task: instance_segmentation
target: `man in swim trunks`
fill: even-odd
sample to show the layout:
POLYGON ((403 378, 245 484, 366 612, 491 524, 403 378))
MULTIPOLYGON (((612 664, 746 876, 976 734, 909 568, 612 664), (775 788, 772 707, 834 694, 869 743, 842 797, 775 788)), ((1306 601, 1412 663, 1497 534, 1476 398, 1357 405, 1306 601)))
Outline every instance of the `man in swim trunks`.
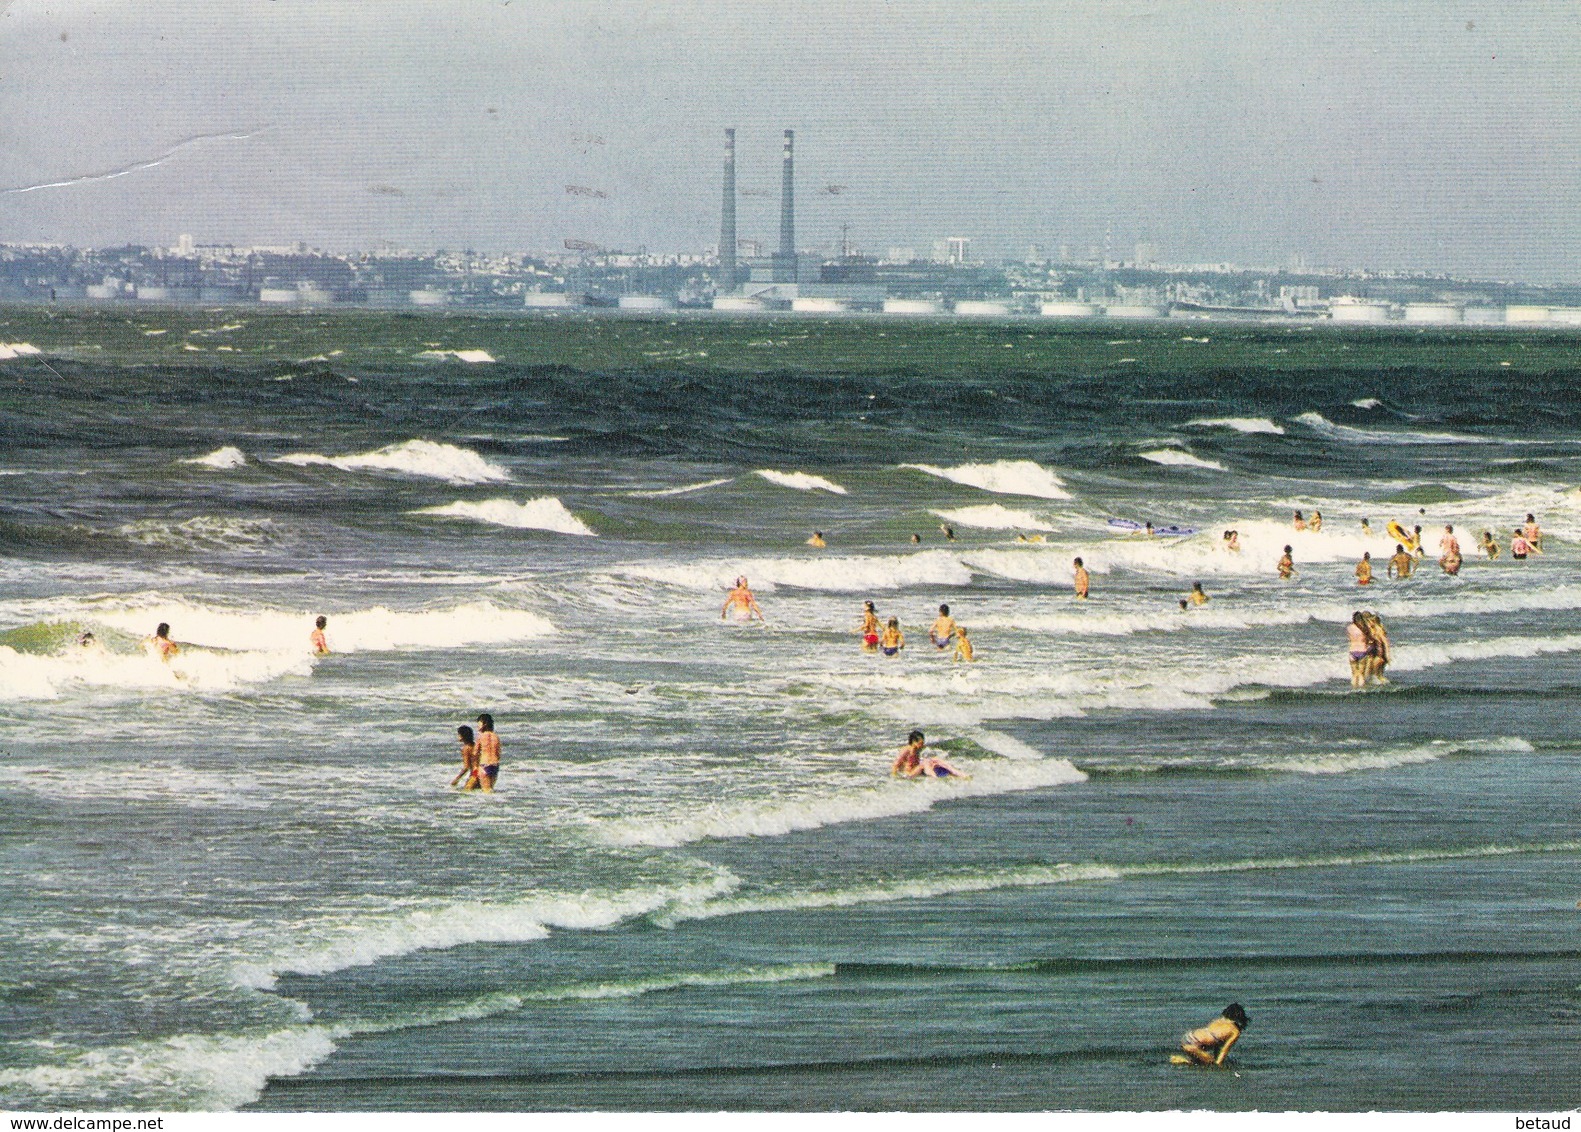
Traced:
POLYGON ((501 746, 499 738, 494 729, 494 722, 491 713, 480 713, 478 720, 479 727, 475 745, 478 781, 485 792, 493 792, 499 771, 501 746))
POLYGON ((1295 574, 1291 546, 1287 545, 1283 549, 1283 554, 1277 564, 1278 575, 1282 579, 1291 579, 1295 574))
POLYGON ((931 642, 941 651, 948 648, 957 631, 957 624, 950 615, 949 605, 942 603, 939 607, 939 615, 929 630, 928 635, 931 642))
POLYGON ((310 642, 316 656, 328 655, 330 651, 325 634, 327 618, 321 615, 316 618, 315 627, 310 636, 310 642))
POLYGON ((1395 553, 1389 559, 1386 572, 1388 577, 1403 579, 1410 578, 1414 565, 1414 557, 1406 551, 1403 544, 1397 543, 1395 553))
POLYGON ((1182 1037, 1181 1050, 1188 1056, 1200 1064, 1222 1065, 1230 1049, 1238 1040, 1244 1030, 1249 1024, 1249 1019, 1243 1007, 1238 1003, 1233 1003, 1226 1007, 1221 1016, 1206 1026, 1186 1032, 1182 1037))
POLYGON ((1369 551, 1365 551, 1362 560, 1358 564, 1355 571, 1358 585, 1369 585, 1373 583, 1372 565, 1369 551))
POLYGON ((750 621, 753 615, 766 623, 766 619, 750 591, 746 576, 739 576, 736 580, 735 586, 728 594, 721 612, 721 620, 731 615, 733 609, 735 619, 739 621, 750 621))
POLYGON ((1090 577, 1081 557, 1076 557, 1073 562, 1074 570, 1073 581, 1075 594, 1078 599, 1085 600, 1089 597, 1090 577))

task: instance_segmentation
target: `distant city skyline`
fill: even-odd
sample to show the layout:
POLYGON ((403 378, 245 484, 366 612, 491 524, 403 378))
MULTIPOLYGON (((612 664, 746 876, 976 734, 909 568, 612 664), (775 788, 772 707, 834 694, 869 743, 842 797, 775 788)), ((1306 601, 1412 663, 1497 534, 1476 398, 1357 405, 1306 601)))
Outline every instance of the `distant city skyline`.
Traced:
POLYGON ((871 255, 965 235, 976 258, 1020 258, 1031 243, 1086 252, 1109 241, 1116 260, 1149 243, 1164 262, 1306 263, 1540 281, 1581 279, 1581 9, 1551 2, 1483 12, 1460 4, 1022 3, 680 3, 657 7, 628 0, 577 6, 532 0, 369 2, 182 0, 159 6, 16 0, 0 6, 0 241, 172 247, 183 232, 201 245, 307 243, 341 252, 380 246, 543 252, 569 241, 661 253, 697 253, 718 243, 723 129, 736 129, 739 238, 776 246, 780 131, 797 131, 797 246, 834 247, 844 235, 871 255))

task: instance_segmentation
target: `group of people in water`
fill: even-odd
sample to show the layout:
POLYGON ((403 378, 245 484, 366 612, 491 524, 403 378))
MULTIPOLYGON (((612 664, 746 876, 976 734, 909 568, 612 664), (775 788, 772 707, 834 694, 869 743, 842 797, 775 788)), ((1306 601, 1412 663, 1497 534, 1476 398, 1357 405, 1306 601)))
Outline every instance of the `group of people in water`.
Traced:
MULTIPOLYGON (((896 657, 905 646, 905 638, 897 617, 890 617, 882 625, 873 600, 866 600, 857 631, 861 638, 862 651, 896 657)), ((928 630, 928 638, 938 652, 945 651, 954 645, 953 661, 975 662, 975 652, 966 628, 955 621, 947 604, 940 604, 937 617, 928 630)))

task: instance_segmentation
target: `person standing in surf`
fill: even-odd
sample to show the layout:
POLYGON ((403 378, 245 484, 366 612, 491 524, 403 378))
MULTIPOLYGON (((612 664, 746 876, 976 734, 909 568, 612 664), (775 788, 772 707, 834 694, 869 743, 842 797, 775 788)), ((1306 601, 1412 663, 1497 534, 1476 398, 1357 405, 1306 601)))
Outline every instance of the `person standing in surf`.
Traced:
POLYGON ((884 655, 890 657, 897 656, 905 644, 904 636, 899 626, 897 618, 891 616, 880 638, 879 646, 884 655))
POLYGON ((866 652, 877 652, 881 635, 881 625, 876 613, 875 605, 872 600, 866 600, 864 604, 864 609, 861 623, 857 631, 862 636, 862 649, 866 652))
POLYGON ((1362 559, 1356 567, 1355 573, 1358 585, 1366 586, 1373 584, 1373 572, 1370 551, 1364 551, 1362 559))
POLYGON ((1082 601, 1088 599, 1090 587, 1090 577, 1081 557, 1075 557, 1073 564, 1074 570, 1073 581, 1075 596, 1082 601))
POLYGON ((468 780, 462 790, 467 791, 478 789, 480 785, 475 741, 473 729, 465 724, 457 728, 459 751, 463 764, 463 769, 449 784, 454 788, 465 776, 468 780))
POLYGON ((1537 553, 1541 553, 1542 531, 1533 514, 1528 513, 1521 533, 1528 543, 1535 549, 1537 553))
POLYGON ((1524 560, 1531 554, 1542 554, 1540 547, 1526 536, 1525 530, 1531 528, 1517 528, 1513 532, 1510 544, 1511 558, 1518 560, 1524 560))
POLYGON ((1317 533, 1321 531, 1323 521, 1320 511, 1314 510, 1311 520, 1309 521, 1308 528, 1312 533, 1317 533))
POLYGON ((939 615, 929 630, 928 635, 931 642, 941 651, 949 647, 957 631, 957 624, 950 615, 949 605, 942 603, 939 607, 939 615))
POLYGON ((1499 557, 1500 549, 1493 537, 1491 531, 1485 530, 1480 537, 1479 548, 1490 561, 1499 557))
POLYGON ((1292 548, 1289 544, 1283 548, 1283 554, 1277 564, 1278 576, 1282 579, 1292 579, 1295 573, 1292 548))
POLYGON ((1239 1039, 1249 1024, 1249 1019, 1243 1007, 1238 1003, 1233 1003, 1226 1007, 1221 1016, 1205 1026, 1187 1032, 1182 1036, 1181 1049, 1191 1060, 1204 1065, 1223 1065, 1229 1051, 1239 1039))
POLYGON ((160 623, 152 636, 144 641, 144 648, 152 654, 157 654, 159 659, 167 663, 180 652, 180 648, 170 637, 170 627, 168 623, 160 623))
POLYGON ((1308 525, 1301 510, 1296 510, 1293 514, 1293 529, 1299 532, 1308 530, 1308 525))
POLYGON ((1190 591, 1187 596, 1187 600, 1194 606, 1200 606, 1206 604, 1209 599, 1203 590, 1202 583, 1199 581, 1193 583, 1190 591))
POLYGON ((315 627, 310 636, 310 643, 316 656, 328 655, 330 651, 325 633, 327 618, 321 614, 315 621, 315 627))
POLYGON ((1446 524, 1443 536, 1440 541, 1441 554, 1439 562, 1445 574, 1452 576, 1457 575, 1462 564, 1463 559, 1458 541, 1454 534, 1452 525, 1446 524))
POLYGON ((491 713, 480 713, 478 718, 479 732, 476 737, 477 778, 483 791, 493 792, 498 777, 501 755, 500 739, 494 729, 494 722, 491 713))
POLYGON ((734 588, 729 591, 721 612, 721 620, 733 614, 736 621, 749 622, 754 615, 761 621, 767 622, 748 586, 748 579, 744 576, 737 576, 734 588))
POLYGON ((1348 655, 1352 688, 1357 691, 1364 686, 1367 674, 1367 662, 1372 653, 1372 643, 1367 630, 1366 620, 1362 611, 1355 611, 1350 622, 1346 625, 1348 655))
POLYGON ((1391 682, 1383 675, 1383 669, 1387 667, 1392 659, 1391 646, 1386 630, 1379 616, 1373 611, 1364 611, 1362 615, 1364 622, 1363 626, 1369 643, 1369 654, 1364 665, 1364 679, 1379 684, 1387 684, 1391 682))
POLYGON ((1386 572, 1388 577, 1403 579, 1409 578, 1414 567, 1414 557, 1406 551, 1403 544, 1397 543, 1395 553, 1389 559, 1386 572))
POLYGON ((974 648, 968 637, 967 629, 963 626, 958 626, 957 630, 956 645, 953 657, 953 661, 975 662, 974 648))

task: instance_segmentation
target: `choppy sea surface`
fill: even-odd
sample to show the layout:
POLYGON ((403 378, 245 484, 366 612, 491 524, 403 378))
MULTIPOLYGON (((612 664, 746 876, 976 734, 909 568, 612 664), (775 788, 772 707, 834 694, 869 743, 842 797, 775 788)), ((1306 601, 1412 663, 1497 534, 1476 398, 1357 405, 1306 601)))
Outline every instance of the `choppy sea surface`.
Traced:
POLYGON ((1581 832, 1576 823, 1581 673, 1581 337, 1563 333, 898 319, 535 317, 14 308, 0 312, 0 339, 41 349, 0 363, 0 1108, 197 1110, 1562 1109, 1581 1104, 1581 832), (1234 999, 1252 1016, 1228 1073, 1171 1067, 1173 1043, 1234 999), (1379 612, 1396 645, 1391 685, 1354 693, 1347 679, 1344 624, 1357 607, 1379 612), (452 792, 457 724, 497 718, 504 766, 494 795, 452 792), (888 764, 913 726, 971 779, 897 781, 888 764), (1428 531, 1429 558, 1409 581, 1382 579, 1388 519, 1428 531), (1487 560, 1472 548, 1484 529, 1502 544, 1530 511, 1547 534, 1542 557, 1487 560), (908 633, 897 658, 862 653, 854 630, 867 598, 908 633), (925 638, 941 601, 970 632, 979 660, 957 663, 925 638), (767 624, 722 622, 724 591, 745 573, 767 624), (1443 525, 1455 526, 1467 563, 1451 578, 1432 562, 1443 525), (1109 526, 1115 518, 1195 528, 1194 536, 1148 540, 1109 526), (140 644, 162 621, 183 650, 165 665, 140 644), (1075 555, 1093 571, 1091 601, 1070 592, 1075 555), (308 649, 314 616, 328 617, 329 657, 308 649), (1359 591, 1353 567, 1369 550, 1381 581, 1359 591), (1322 511, 1322 531, 1294 532, 1292 510, 1322 511), (1177 602, 1199 580, 1212 600, 1185 612, 1177 602), (1298 575, 1281 582, 1274 563, 1289 543, 1298 575))

